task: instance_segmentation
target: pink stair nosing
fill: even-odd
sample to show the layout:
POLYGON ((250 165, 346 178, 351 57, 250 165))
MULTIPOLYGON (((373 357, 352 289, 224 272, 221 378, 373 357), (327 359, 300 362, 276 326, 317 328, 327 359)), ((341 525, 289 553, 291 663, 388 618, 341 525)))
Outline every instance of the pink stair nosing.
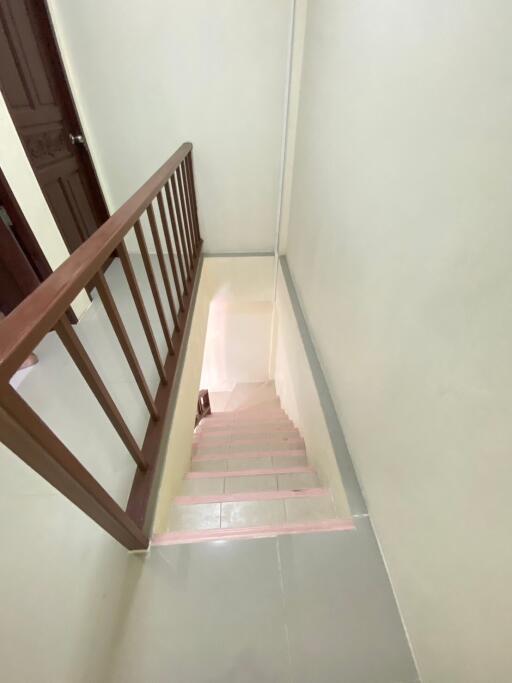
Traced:
POLYGON ((284 474, 293 474, 314 473, 314 468, 310 466, 297 466, 293 467, 262 468, 232 471, 225 470, 189 472, 185 474, 185 479, 192 479, 223 478, 246 476, 258 476, 284 474))
POLYGON ((327 519, 327 520, 299 523, 286 523, 275 525, 265 525, 252 527, 207 529, 194 531, 184 531, 168 532, 155 535, 152 540, 152 545, 172 545, 172 544, 231 539, 252 539, 273 537, 284 534, 290 534, 335 531, 349 531, 355 529, 352 519, 327 519))
POLYGON ((307 489, 287 490, 261 491, 235 493, 230 493, 188 496, 177 496, 172 503, 179 505, 191 505, 208 503, 245 502, 276 500, 319 497, 330 495, 330 490, 323 488, 311 488, 307 489))
POLYGON ((201 462, 231 459, 262 458, 260 457, 304 457, 307 452, 303 449, 291 449, 293 450, 272 451, 268 451, 230 452, 226 452, 222 454, 195 455, 190 459, 194 462, 201 462))

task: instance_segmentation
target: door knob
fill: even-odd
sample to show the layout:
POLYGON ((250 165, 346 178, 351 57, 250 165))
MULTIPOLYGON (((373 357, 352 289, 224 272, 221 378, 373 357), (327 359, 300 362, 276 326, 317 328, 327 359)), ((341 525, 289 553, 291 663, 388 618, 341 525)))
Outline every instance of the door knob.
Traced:
POLYGON ((81 134, 74 135, 70 132, 69 137, 69 138, 72 144, 74 145, 78 144, 85 145, 85 139, 83 135, 81 134))

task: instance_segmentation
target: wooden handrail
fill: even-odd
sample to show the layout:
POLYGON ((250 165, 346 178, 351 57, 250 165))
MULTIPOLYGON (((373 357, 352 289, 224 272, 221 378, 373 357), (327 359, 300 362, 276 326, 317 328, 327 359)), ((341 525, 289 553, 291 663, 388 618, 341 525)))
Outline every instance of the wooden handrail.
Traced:
POLYGON ((183 337, 191 311, 192 294, 197 283, 202 244, 199 229, 192 160, 192 144, 184 143, 167 162, 52 274, 0 323, 0 440, 17 455, 128 549, 147 548, 151 509, 164 434, 164 422, 183 345, 183 337), (46 333, 55 329, 64 346, 137 465, 126 509, 120 507, 36 413, 9 384, 9 379, 46 333), (139 447, 95 366, 65 316, 70 305, 80 291, 90 283, 95 286, 139 389, 150 416, 143 445, 139 447), (152 396, 128 333, 103 273, 103 267, 112 255, 118 256, 143 327, 160 380, 156 395, 152 396), (162 360, 124 239, 133 227, 168 350, 166 358, 162 360), (145 212, 148 218, 167 295, 167 301, 173 324, 169 324, 164 304, 159 292, 140 220, 145 212), (160 239, 157 216, 163 232, 171 266, 172 283, 168 272, 160 239), (157 214, 152 203, 156 198, 159 210, 157 214), (166 209, 172 230, 171 238, 166 209))
POLYGON ((184 143, 141 188, 134 193, 118 210, 29 296, 0 323, 0 381, 10 378, 20 365, 42 338, 55 324, 78 294, 87 284, 110 256, 139 217, 191 151, 192 143, 184 143))

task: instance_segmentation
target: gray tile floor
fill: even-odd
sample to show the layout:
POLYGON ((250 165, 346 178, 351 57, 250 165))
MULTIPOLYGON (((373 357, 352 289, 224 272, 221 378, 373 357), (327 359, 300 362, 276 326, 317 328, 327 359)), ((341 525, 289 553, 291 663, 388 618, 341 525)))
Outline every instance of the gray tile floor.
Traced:
MULTIPOLYGON (((367 517, 358 519, 355 531, 282 537, 278 539, 217 541, 202 544, 153 548, 148 555, 131 555, 2 446, 0 450, 0 642, 1 679, 13 683, 218 683, 323 683, 412 683, 418 679, 387 578, 367 517)), ((122 503, 127 497, 133 471, 132 460, 52 334, 40 346, 41 363, 26 376, 19 389, 110 492, 122 503)), ((143 437, 147 416, 128 371, 114 353, 115 338, 103 334, 102 312, 93 308, 86 319, 90 321, 81 332, 138 440, 143 437)), ((150 357, 141 331, 136 340, 148 381, 153 383, 150 357)), ((118 295, 123 296, 121 273, 110 268, 108 277, 118 295)), ((138 325, 127 300, 121 309, 129 325, 138 325)))
POLYGON ((412 683, 418 680, 394 601, 368 520, 358 519, 357 530, 352 532, 300 535, 253 541, 232 541, 154 548, 146 561, 129 614, 123 616, 122 632, 116 642, 105 680, 121 683, 176 680, 196 683, 257 683, 272 682, 315 683, 412 683), (149 647, 136 648, 142 630, 149 647))

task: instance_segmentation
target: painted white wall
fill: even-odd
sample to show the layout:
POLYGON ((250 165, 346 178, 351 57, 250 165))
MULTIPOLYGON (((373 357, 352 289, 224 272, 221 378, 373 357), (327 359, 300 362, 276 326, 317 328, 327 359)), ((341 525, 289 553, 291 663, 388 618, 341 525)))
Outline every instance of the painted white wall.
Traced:
POLYGON ((275 382, 276 392, 280 399, 281 405, 295 425, 299 427, 305 442, 308 461, 314 466, 322 485, 330 489, 338 514, 343 517, 350 517, 350 510, 318 394, 281 268, 279 263, 277 278, 273 337, 271 355, 271 366, 270 373, 275 382))
POLYGON ((155 517, 154 532, 159 533, 167 530, 168 516, 172 499, 180 490, 184 474, 189 471, 194 423, 203 362, 210 307, 212 301, 221 300, 228 304, 241 306, 255 302, 272 302, 273 292, 274 258, 270 257, 241 257, 206 258, 203 263, 181 377, 179 384, 175 411, 173 415, 169 440, 169 446, 166 456, 155 517))
POLYGON ((511 231, 512 105, 512 5, 508 0, 455 2, 440 0, 315 0, 309 3, 287 257, 369 506, 425 683, 506 683, 511 679, 512 577, 512 403, 512 305, 511 231))
POLYGON ((269 301, 227 301, 221 297, 213 300, 210 304, 201 377, 201 387, 213 392, 230 392, 237 383, 263 382, 269 380, 270 348, 270 341, 273 310, 273 303, 269 301))
MULTIPOLYGON (((290 212, 296 137, 300 99, 300 92, 305 35, 306 31, 308 0, 295 0, 294 6, 288 81, 287 86, 287 105, 285 127, 283 169, 281 184, 281 188, 276 249, 277 254, 284 254, 286 250, 290 212)), ((276 283, 277 281, 277 259, 276 261, 276 283)))
POLYGON ((284 110, 288 43, 292 0, 263 0, 244 2, 237 0, 151 0, 145 4, 137 0, 89 0, 85 2, 49 0, 51 14, 84 129, 110 209, 118 208, 185 140, 193 143, 200 224, 206 252, 269 251, 273 249, 277 210, 278 184, 284 110))
MULTIPOLYGON (((6 105, 2 93, 0 93, 0 160, 3 173, 51 268, 55 269, 65 260, 69 257, 69 252, 64 242, 35 176, 6 105)), ((80 317, 89 306, 91 301, 83 291, 75 300, 72 307, 76 315, 80 317)))

